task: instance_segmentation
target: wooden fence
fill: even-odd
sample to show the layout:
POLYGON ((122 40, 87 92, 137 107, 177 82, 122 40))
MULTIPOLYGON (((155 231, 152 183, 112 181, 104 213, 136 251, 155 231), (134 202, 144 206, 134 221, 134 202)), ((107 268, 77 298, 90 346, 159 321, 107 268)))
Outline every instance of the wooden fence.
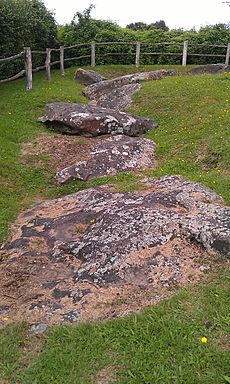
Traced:
POLYGON ((92 42, 88 44, 78 44, 67 47, 62 46, 56 49, 46 48, 46 51, 31 51, 30 47, 25 47, 23 52, 10 57, 0 59, 0 64, 1 64, 16 60, 20 58, 24 59, 25 68, 15 75, 6 79, 0 80, 0 84, 17 79, 25 75, 26 79, 26 90, 32 90, 32 83, 33 73, 46 69, 47 80, 51 80, 51 66, 60 65, 60 72, 63 77, 65 74, 65 62, 83 59, 88 59, 93 68, 96 64, 96 47, 105 45, 109 46, 113 45, 136 46, 135 53, 109 52, 100 54, 100 56, 119 55, 135 55, 135 64, 138 68, 140 64, 140 57, 146 55, 177 56, 181 56, 181 60, 182 66, 186 66, 188 56, 219 57, 224 61, 225 65, 229 65, 230 55, 230 43, 225 45, 190 44, 187 40, 182 43, 169 42, 153 43, 127 42, 92 42), (226 49, 226 54, 209 54, 191 53, 187 51, 190 46, 202 47, 219 48, 226 49), (141 52, 141 46, 155 47, 164 46, 176 46, 174 45, 181 47, 180 52, 141 52), (80 47, 88 47, 90 51, 88 55, 81 55, 81 56, 65 58, 65 51, 72 49, 80 47), (41 54, 46 56, 45 65, 40 66, 33 69, 32 64, 32 55, 41 54), (59 52, 59 60, 51 62, 51 55, 54 51, 59 52))

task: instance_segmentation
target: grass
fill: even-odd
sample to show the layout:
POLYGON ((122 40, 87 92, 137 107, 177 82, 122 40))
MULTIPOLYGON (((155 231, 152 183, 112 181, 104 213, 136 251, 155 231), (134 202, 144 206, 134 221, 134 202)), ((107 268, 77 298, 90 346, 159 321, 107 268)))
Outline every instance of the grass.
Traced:
MULTIPOLYGON (((227 383, 230 372, 228 363, 230 344, 230 320, 226 310, 229 306, 229 274, 225 270, 211 277, 209 283, 195 287, 190 290, 181 290, 179 294, 155 307, 151 307, 143 314, 105 323, 85 324, 75 327, 54 327, 44 341, 28 335, 27 325, 9 326, 0 332, 0 383, 41 384, 60 383, 101 384, 156 384, 221 384, 227 383), (34 346, 38 340, 42 350, 34 354, 34 346), (208 340, 208 344, 202 344, 200 339, 204 335, 208 340), (210 329, 205 326, 205 321, 211 324, 210 329), (107 379, 99 379, 103 373, 107 379)), ((135 95, 131 112, 156 119, 159 123, 159 127, 145 136, 157 142, 157 154, 158 166, 148 175, 157 176, 169 174, 180 174, 191 180, 202 182, 223 196, 226 202, 230 202, 229 164, 230 160, 229 133, 230 75, 218 75, 167 77, 159 81, 144 83, 140 92, 135 95)), ((53 183, 53 175, 47 172, 46 165, 35 168, 23 166, 19 159, 21 143, 31 140, 41 133, 47 132, 47 128, 36 122, 37 117, 42 115, 45 104, 52 101, 87 102, 81 94, 82 87, 73 81, 74 69, 70 68, 63 79, 56 70, 52 72, 52 80, 49 84, 45 79, 43 73, 35 74, 33 91, 26 93, 23 79, 7 84, 1 85, 0 156, 0 242, 7 238, 9 224, 13 221, 20 211, 35 201, 77 191, 88 187, 111 183, 117 184, 118 190, 133 190, 138 188, 139 177, 131 173, 124 173, 114 177, 99 178, 87 183, 76 181, 57 188, 53 183)), ((137 71, 134 66, 107 66, 96 68, 104 75, 112 77, 137 71)), ((151 70, 159 68, 159 66, 147 66, 138 70, 151 70)))
POLYGON ((76 327, 69 327, 61 326, 53 327, 43 341, 40 354, 31 360, 31 344, 37 344, 36 336, 29 336, 26 325, 7 327, 5 331, 0 331, 0 375, 10 383, 31 384, 73 384, 109 383, 118 384, 222 384, 227 383, 224 377, 230 376, 229 362, 230 354, 229 314, 226 310, 230 304, 229 288, 230 278, 226 271, 221 271, 209 280, 213 280, 189 289, 183 289, 175 296, 154 307, 149 307, 144 313, 122 319, 98 323, 82 324, 76 327), (112 381, 97 381, 96 379, 104 369, 107 374, 107 378, 112 374, 112 381), (207 337, 207 343, 202 343, 202 337, 207 337))
POLYGON ((229 177, 230 149, 229 133, 230 129, 230 75, 218 76, 207 75, 198 76, 171 78, 166 78, 161 82, 145 83, 139 93, 134 95, 135 105, 131 112, 153 118, 160 122, 159 129, 148 133, 147 137, 156 142, 158 147, 157 154, 159 165, 156 170, 150 173, 151 176, 159 176, 167 174, 180 174, 192 180, 202 182, 223 196, 226 202, 230 203, 230 181, 229 177))

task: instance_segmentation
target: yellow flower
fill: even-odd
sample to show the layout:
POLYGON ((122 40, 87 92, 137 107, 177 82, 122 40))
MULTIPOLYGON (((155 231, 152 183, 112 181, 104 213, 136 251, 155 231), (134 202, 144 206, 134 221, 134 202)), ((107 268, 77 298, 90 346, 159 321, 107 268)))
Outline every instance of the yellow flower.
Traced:
POLYGON ((8 317, 4 317, 3 319, 4 321, 8 321, 10 319, 8 317))
POLYGON ((91 218, 90 223, 94 223, 95 221, 96 220, 92 219, 91 218))
POLYGON ((202 337, 201 340, 202 343, 207 343, 207 338, 206 337, 202 337))

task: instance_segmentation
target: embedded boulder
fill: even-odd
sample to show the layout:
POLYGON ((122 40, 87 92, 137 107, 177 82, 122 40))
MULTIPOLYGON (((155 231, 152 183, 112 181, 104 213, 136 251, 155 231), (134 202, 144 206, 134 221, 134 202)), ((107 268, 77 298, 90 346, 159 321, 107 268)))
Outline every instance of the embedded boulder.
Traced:
POLYGON ((109 92, 107 91, 102 94, 90 102, 89 105, 99 106, 107 108, 110 108, 118 110, 123 110, 128 107, 131 106, 132 102, 132 96, 133 94, 141 89, 141 85, 138 83, 133 83, 135 84, 130 84, 124 85, 120 87, 115 88, 109 92))
POLYGON ((186 72, 189 74, 206 74, 204 73, 213 74, 218 74, 223 73, 230 72, 230 65, 218 64, 206 64, 208 65, 204 65, 196 67, 186 72))
MULTIPOLYGON (((204 272, 203 259, 207 260, 208 253, 219 252, 230 256, 230 208, 224 206, 221 198, 214 192, 199 183, 189 182, 179 176, 168 176, 157 179, 146 178, 142 183, 143 191, 117 193, 112 191, 112 185, 86 190, 35 205, 20 215, 12 228, 12 240, 4 245, 1 251, 0 278, 0 300, 7 308, 6 315, 10 322, 25 320, 34 323, 45 323, 72 322, 116 317, 138 310, 167 296, 174 285, 185 285, 200 279, 204 272)), ((211 264, 204 266, 210 268, 211 264)))
POLYGON ((93 177, 98 177, 102 176, 115 175, 120 172, 134 170, 144 168, 154 168, 155 165, 154 156, 156 145, 152 140, 145 139, 137 137, 130 137, 119 135, 117 136, 108 138, 104 140, 100 140, 96 145, 94 145, 89 154, 89 159, 84 161, 80 161, 77 163, 58 172, 55 177, 58 184, 60 184, 73 179, 79 179, 85 181, 93 177))
MULTIPOLYGON (((120 88, 127 85, 138 83, 142 81, 155 80, 159 80, 165 76, 174 76, 179 75, 180 72, 175 70, 167 70, 161 69, 163 70, 159 70, 147 72, 142 72, 123 76, 115 78, 111 80, 107 80, 99 82, 100 83, 93 84, 87 87, 83 91, 83 95, 91 100, 96 102, 102 97, 106 94, 110 95, 109 94, 114 91, 114 89, 120 88)), ((126 89, 131 91, 132 87, 126 89)), ((136 88, 135 92, 138 89, 136 88)))
POLYGON ((80 68, 79 67, 75 73, 74 79, 80 83, 84 85, 89 85, 100 82, 101 81, 106 80, 106 78, 97 72, 92 70, 87 70, 80 68))
POLYGON ((129 114, 108 108, 96 107, 84 104, 64 103, 51 103, 46 105, 45 113, 43 117, 39 118, 38 121, 44 123, 50 123, 52 127, 61 132, 72 135, 77 135, 96 136, 102 134, 122 134, 130 136, 137 136, 149 130, 154 128, 158 125, 154 120, 129 114))

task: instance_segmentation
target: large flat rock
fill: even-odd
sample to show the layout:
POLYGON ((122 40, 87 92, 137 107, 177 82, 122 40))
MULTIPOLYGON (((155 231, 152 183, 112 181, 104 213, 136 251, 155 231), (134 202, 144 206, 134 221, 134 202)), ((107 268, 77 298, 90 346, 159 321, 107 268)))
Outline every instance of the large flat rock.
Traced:
POLYGON ((141 89, 141 84, 137 83, 132 83, 134 84, 130 84, 124 85, 120 87, 115 87, 115 88, 100 94, 90 102, 90 105, 99 106, 106 108, 110 108, 118 110, 123 110, 128 107, 131 106, 132 102, 132 95, 137 92, 141 89))
POLYGON ((126 100, 126 105, 124 100, 121 108, 127 107, 130 103, 130 99, 132 94, 138 90, 138 87, 134 87, 134 84, 139 83, 143 81, 154 80, 158 80, 165 76, 174 76, 179 75, 179 71, 173 70, 167 70, 163 69, 159 70, 147 72, 143 72, 127 75, 115 78, 111 80, 106 80, 87 86, 84 90, 82 94, 99 105, 108 107, 112 104, 105 104, 105 100, 109 103, 109 94, 112 92, 113 104, 113 108, 117 108, 115 103, 120 103, 119 99, 121 97, 125 98, 125 93, 127 93, 126 100), (117 96, 115 90, 120 88, 122 88, 122 95, 117 92, 117 96), (105 95, 108 95, 108 97, 105 99, 105 95))
POLYGON ((226 255, 230 255, 230 208, 224 206, 222 200, 218 195, 201 184, 187 181, 177 175, 158 179, 145 179, 142 184, 144 189, 136 192, 124 193, 113 192, 111 186, 107 186, 86 190, 36 205, 21 214, 13 226, 11 241, 4 245, 1 252, 0 277, 0 301, 5 307, 9 322, 24 320, 35 323, 54 323, 62 321, 76 321, 121 316, 132 311, 137 311, 146 305, 157 301, 169 293, 170 286, 185 285, 200 279, 205 266, 200 267, 203 259, 207 259, 207 254, 219 252, 226 255))
POLYGON ((156 144, 150 140, 137 137, 129 137, 120 135, 101 140, 94 145, 89 154, 89 160, 80 161, 75 164, 56 173, 56 181, 60 184, 73 179, 79 179, 85 181, 93 177, 115 175, 120 172, 134 170, 143 168, 146 169, 155 167, 154 155, 156 148, 156 144))
POLYGON ((74 135, 87 135, 96 136, 102 134, 122 134, 130 136, 137 136, 157 126, 156 122, 150 119, 133 115, 108 108, 96 107, 83 104, 65 103, 51 103, 46 105, 45 113, 43 117, 39 118, 40 122, 52 124, 52 127, 64 133, 74 135))

